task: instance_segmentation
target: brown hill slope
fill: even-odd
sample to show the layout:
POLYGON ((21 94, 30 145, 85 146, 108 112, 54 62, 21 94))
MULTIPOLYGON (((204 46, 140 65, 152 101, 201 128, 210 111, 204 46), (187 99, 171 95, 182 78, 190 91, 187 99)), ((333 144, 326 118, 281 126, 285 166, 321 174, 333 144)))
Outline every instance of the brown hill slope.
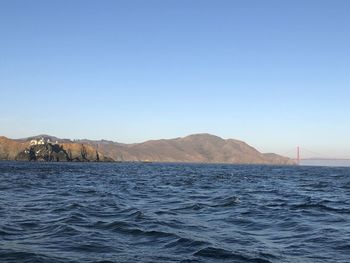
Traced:
POLYGON ((29 144, 26 142, 22 142, 17 141, 1 136, 0 139, 0 160, 15 160, 16 156, 21 152, 25 150, 25 149, 29 144))
POLYGON ((255 149, 244 142, 231 139, 226 140, 216 136, 208 134, 196 134, 181 138, 169 139, 153 140, 135 144, 123 144, 107 141, 92 141, 84 140, 83 142, 97 147, 99 151, 115 160, 122 161, 141 161, 164 162, 191 162, 214 163, 226 163, 269 164, 291 164, 295 163, 291 159, 274 154, 264 154, 259 152, 255 149))

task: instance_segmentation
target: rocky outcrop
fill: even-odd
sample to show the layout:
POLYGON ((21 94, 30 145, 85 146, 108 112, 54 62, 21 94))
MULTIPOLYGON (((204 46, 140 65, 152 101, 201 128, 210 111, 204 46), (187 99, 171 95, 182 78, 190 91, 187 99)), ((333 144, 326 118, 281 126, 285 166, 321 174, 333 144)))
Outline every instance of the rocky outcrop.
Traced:
POLYGON ((113 159, 102 153, 97 150, 94 146, 86 144, 80 143, 62 143, 63 148, 67 151, 68 156, 70 160, 75 161, 101 161, 105 162, 109 161, 113 161, 113 159))
POLYGON ((21 161, 71 161, 71 160, 68 156, 67 152, 64 150, 62 146, 56 144, 46 143, 48 144, 40 145, 35 145, 31 146, 18 154, 15 159, 21 161))

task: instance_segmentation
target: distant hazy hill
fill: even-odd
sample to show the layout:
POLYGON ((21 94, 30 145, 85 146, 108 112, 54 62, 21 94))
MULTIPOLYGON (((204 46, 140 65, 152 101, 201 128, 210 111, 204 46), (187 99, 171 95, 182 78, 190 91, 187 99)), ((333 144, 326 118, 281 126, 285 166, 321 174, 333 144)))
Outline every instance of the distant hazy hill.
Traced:
POLYGON ((102 140, 98 141, 88 140, 77 140, 61 139, 47 135, 41 135, 18 140, 12 140, 4 137, 0 137, 0 159, 5 159, 14 160, 19 152, 24 150, 28 146, 31 139, 44 137, 47 141, 48 137, 52 141, 57 141, 66 148, 73 150, 78 154, 82 144, 93 154, 97 152, 102 156, 110 157, 116 161, 139 161, 162 162, 189 162, 212 163, 230 163, 253 164, 294 164, 291 159, 270 153, 265 154, 258 151, 244 142, 231 139, 226 140, 216 136, 208 134, 196 134, 181 138, 154 140, 132 144, 123 144, 111 141, 102 140))

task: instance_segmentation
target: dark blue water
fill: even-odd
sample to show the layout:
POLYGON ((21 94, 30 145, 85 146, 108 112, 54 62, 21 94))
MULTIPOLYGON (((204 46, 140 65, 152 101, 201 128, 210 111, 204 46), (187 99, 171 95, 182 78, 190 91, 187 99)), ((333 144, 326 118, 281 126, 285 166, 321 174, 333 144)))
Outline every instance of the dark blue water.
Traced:
POLYGON ((148 164, 27 163, 0 162, 0 262, 263 262, 350 262, 350 168, 251 166, 222 165, 148 164))

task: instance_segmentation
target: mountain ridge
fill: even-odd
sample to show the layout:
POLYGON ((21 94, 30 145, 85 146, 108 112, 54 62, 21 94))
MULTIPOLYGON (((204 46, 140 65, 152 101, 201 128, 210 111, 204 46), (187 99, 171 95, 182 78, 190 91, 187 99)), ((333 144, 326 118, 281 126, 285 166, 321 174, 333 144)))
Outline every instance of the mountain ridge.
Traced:
POLYGON ((61 139, 54 136, 46 135, 33 136, 16 140, 12 140, 5 137, 0 137, 0 159, 6 159, 15 160, 16 153, 6 153, 5 147, 2 141, 6 138, 13 149, 24 151, 23 147, 25 147, 31 140, 41 138, 44 140, 58 141, 58 144, 70 151, 71 148, 78 154, 82 146, 88 149, 91 157, 95 154, 116 161, 157 162, 182 162, 205 163, 225 163, 248 164, 294 164, 294 160, 272 153, 262 153, 243 141, 232 139, 224 139, 218 136, 206 133, 200 133, 177 138, 169 139, 148 140, 140 143, 136 143, 126 144, 108 140, 70 139, 61 139))

